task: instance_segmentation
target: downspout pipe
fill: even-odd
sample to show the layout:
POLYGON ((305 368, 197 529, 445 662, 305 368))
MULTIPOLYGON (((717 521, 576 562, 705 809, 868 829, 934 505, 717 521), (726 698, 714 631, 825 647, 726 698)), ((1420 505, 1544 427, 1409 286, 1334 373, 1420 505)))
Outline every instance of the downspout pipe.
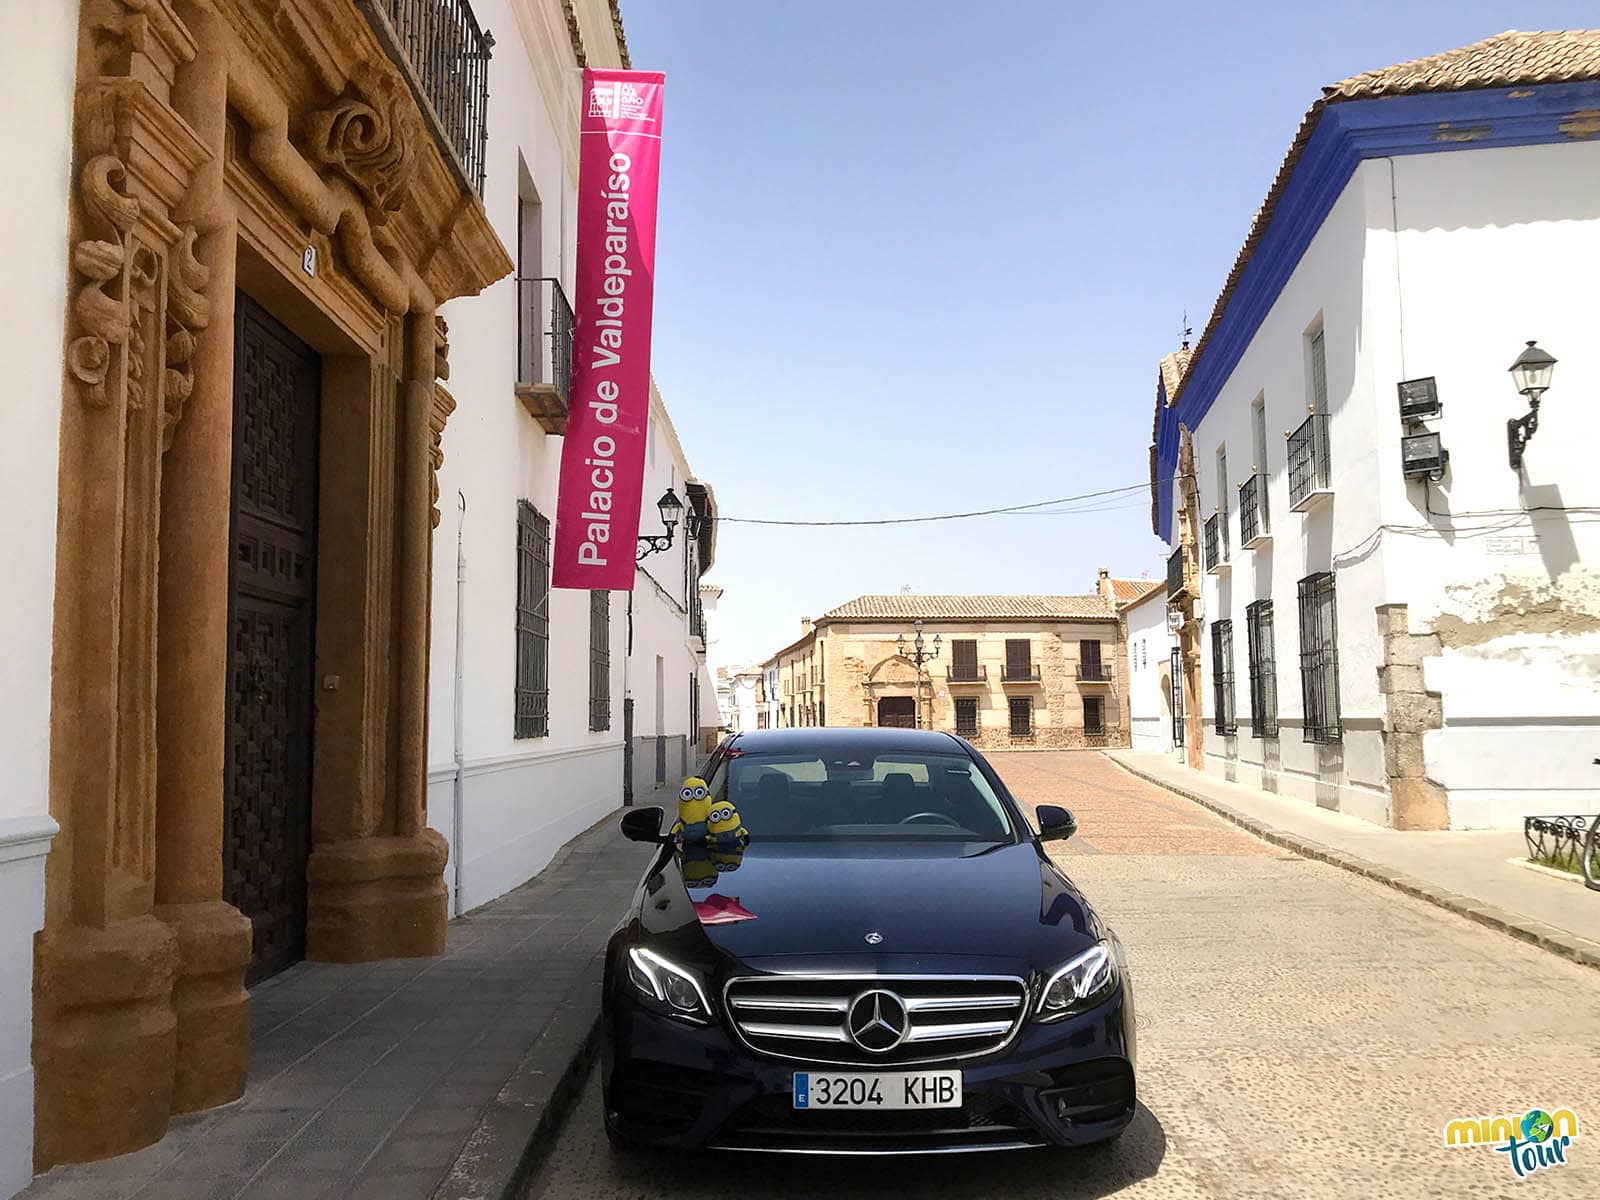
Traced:
POLYGON ((464 863, 463 843, 464 769, 464 651, 466 562, 464 554, 464 521, 467 505, 464 493, 458 489, 459 504, 457 550, 453 665, 453 797, 451 847, 452 872, 452 915, 458 917, 463 914, 464 863))

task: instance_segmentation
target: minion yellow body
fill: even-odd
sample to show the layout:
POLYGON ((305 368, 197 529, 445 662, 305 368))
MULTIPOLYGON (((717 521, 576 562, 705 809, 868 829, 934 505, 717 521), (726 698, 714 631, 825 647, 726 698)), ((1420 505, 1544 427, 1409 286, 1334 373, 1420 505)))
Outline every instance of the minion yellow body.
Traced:
POLYGON ((709 788, 705 780, 699 777, 688 777, 680 790, 678 817, 671 831, 672 835, 684 843, 705 842, 708 838, 707 822, 710 809, 709 788))
POLYGON ((731 801, 722 801, 710 807, 707 820, 708 840, 717 846, 741 846, 749 840, 748 830, 743 826, 736 808, 731 801))

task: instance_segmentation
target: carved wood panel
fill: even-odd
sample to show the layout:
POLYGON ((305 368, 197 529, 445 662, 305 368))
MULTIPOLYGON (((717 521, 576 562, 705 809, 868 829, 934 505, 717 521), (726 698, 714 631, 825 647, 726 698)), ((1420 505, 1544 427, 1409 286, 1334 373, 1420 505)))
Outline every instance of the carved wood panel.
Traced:
POLYGON ((238 299, 235 334, 233 514, 231 544, 224 889, 226 899, 253 921, 254 935, 247 984, 266 977, 305 956, 306 864, 309 853, 313 710, 315 539, 319 364, 317 355, 241 293, 238 299))

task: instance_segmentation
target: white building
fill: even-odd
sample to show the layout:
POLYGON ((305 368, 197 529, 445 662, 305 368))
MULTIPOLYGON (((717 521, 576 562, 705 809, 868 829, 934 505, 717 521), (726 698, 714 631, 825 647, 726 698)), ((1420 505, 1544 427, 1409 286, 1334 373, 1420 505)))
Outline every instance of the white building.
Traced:
POLYGON ((33 938, 44 917, 44 860, 57 826, 48 814, 51 657, 57 520, 58 444, 61 421, 62 330, 67 297, 68 211, 78 6, 58 3, 30 13, 25 40, 14 27, 0 76, 0 106, 20 118, 4 122, 0 143, 6 161, 27 166, 15 172, 6 196, 7 226, 28 236, 6 238, 8 271, 16 298, 1 334, 11 387, 5 439, 0 439, 0 511, 7 513, 6 556, 13 583, 0 591, 0 657, 6 664, 0 718, 0 902, 8 916, 0 930, 0 1195, 11 1195, 32 1178, 34 1083, 31 1055, 33 938))
POLYGON ((1182 734, 1182 711, 1179 707, 1174 721, 1174 680, 1182 675, 1173 662, 1176 641, 1169 624, 1166 591, 1158 580, 1139 597, 1119 604, 1119 615, 1125 623, 1129 665, 1127 692, 1132 750, 1162 752, 1173 750, 1182 734))
POLYGON ((1180 379, 1159 389, 1154 477, 1157 534, 1186 551, 1197 534, 1200 562, 1168 574, 1175 598, 1198 591, 1207 770, 1400 828, 1512 827, 1527 813, 1593 812, 1600 782, 1592 765, 1600 723, 1600 544, 1593 453, 1600 436, 1600 363, 1592 273, 1600 248, 1600 32, 1501 35, 1472 47, 1342 81, 1312 106, 1180 379), (1507 371, 1531 338, 1560 360, 1519 467, 1509 457, 1507 421, 1529 411, 1507 371), (1185 438, 1191 438, 1198 513, 1182 512, 1188 483, 1177 470, 1185 438))

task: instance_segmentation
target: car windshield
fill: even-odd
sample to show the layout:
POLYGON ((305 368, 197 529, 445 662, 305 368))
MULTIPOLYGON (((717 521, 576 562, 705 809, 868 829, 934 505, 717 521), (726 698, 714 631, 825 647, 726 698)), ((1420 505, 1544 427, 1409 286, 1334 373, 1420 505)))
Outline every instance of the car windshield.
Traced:
POLYGON ((878 754, 836 753, 821 749, 775 753, 735 753, 724 756, 709 783, 714 802, 731 799, 752 839, 800 839, 905 838, 1000 842, 1013 839, 1013 825, 1006 809, 974 761, 964 755, 897 751, 878 754))

